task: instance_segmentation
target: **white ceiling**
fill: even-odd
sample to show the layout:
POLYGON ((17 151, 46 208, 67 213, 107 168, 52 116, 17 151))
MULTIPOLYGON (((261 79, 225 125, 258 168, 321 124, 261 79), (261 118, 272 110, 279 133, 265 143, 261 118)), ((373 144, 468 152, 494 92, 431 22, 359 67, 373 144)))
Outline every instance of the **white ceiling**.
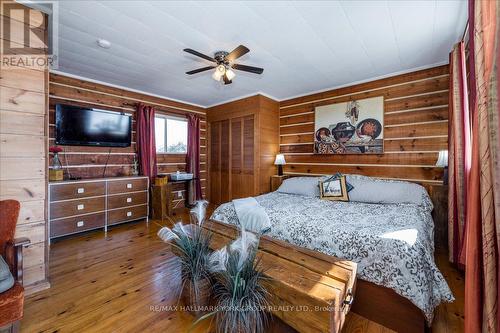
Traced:
POLYGON ((436 0, 428 1, 390 1, 281 1, 267 2, 147 1, 60 1, 59 8, 59 71, 87 78, 205 106, 260 92, 280 100, 299 95, 400 72, 447 62, 450 48, 462 35, 467 19, 467 1, 436 0), (210 55, 219 50, 231 50, 239 44, 246 46, 252 51, 238 60, 239 63, 262 67, 266 70, 261 76, 238 71, 232 85, 224 86, 213 80, 209 71, 188 77, 184 72, 211 64, 201 59, 183 52, 183 48, 191 48, 210 55), (105 38, 113 44, 109 50, 97 47, 96 38, 105 38))

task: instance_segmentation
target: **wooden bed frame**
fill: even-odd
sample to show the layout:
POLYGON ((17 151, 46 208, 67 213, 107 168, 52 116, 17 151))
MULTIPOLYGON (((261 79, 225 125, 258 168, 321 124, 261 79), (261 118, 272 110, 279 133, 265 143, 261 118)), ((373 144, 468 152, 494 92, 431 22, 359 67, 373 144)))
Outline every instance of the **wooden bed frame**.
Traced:
MULTIPOLYGON (((398 294, 393 290, 389 288, 380 286, 362 279, 358 278, 355 296, 351 311, 367 319, 382 325, 397 332, 410 333, 421 333, 429 330, 423 312, 408 299, 398 294)), ((443 185, 432 185, 421 183, 416 183, 425 187, 429 194, 434 205, 433 217, 436 223, 445 223, 442 216, 436 216, 435 212, 442 213, 443 199, 443 185)), ((300 247, 293 246, 307 253, 318 258, 324 258, 325 254, 300 247)), ((286 175, 281 177, 279 182, 274 181, 274 186, 279 185, 284 179, 294 177, 308 175, 286 175)), ((434 239, 438 239, 439 235, 434 239)))
MULTIPOLYGON (((259 264, 265 278, 263 282, 270 296, 269 301, 273 308, 271 312, 274 318, 270 322, 271 326, 265 331, 271 333, 340 333, 344 324, 346 315, 351 309, 356 288, 356 282, 357 264, 351 261, 341 259, 302 248, 289 243, 266 236, 260 238, 258 254, 259 264)), ((240 236, 240 231, 237 226, 211 220, 203 224, 203 228, 211 233, 210 248, 217 250, 229 244, 240 236)))

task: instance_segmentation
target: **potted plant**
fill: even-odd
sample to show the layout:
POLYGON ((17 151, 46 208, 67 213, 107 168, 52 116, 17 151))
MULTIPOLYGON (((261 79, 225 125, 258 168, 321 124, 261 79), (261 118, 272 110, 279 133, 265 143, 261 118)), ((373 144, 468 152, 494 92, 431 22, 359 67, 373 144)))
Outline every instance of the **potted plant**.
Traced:
POLYGON ((240 237, 230 245, 214 252, 210 258, 210 267, 214 280, 213 296, 216 302, 216 310, 201 317, 193 324, 195 325, 202 320, 215 315, 216 333, 260 333, 266 331, 269 315, 265 310, 269 305, 269 294, 264 286, 265 278, 259 264, 261 260, 257 258, 258 238, 252 233, 247 232, 242 228, 240 237))
POLYGON ((211 238, 211 234, 201 227, 205 219, 205 210, 206 202, 198 202, 191 212, 191 222, 195 218, 197 223, 193 223, 189 225, 184 225, 179 221, 172 229, 165 227, 159 230, 158 235, 162 240, 171 244, 173 253, 180 259, 181 267, 181 282, 180 299, 187 309, 198 317, 206 313, 207 306, 210 304, 212 284, 211 279, 211 275, 208 269, 208 262, 211 251, 209 246, 211 238))

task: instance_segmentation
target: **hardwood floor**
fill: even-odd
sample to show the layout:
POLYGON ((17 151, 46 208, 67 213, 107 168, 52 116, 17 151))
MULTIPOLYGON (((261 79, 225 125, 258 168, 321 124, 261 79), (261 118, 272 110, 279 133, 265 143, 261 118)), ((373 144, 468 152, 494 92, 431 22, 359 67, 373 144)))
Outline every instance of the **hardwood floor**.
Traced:
MULTIPOLYGON (((129 223, 111 228, 106 237, 102 231, 91 232, 80 236, 65 239, 52 243, 50 251, 50 274, 51 288, 26 298, 24 319, 21 324, 21 332, 187 332, 192 322, 192 317, 184 312, 172 311, 167 307, 177 305, 177 291, 179 287, 179 265, 166 244, 157 238, 156 233, 162 223, 158 221, 153 221, 148 224, 144 222, 129 223)), ((454 268, 449 265, 445 255, 441 254, 437 256, 437 262, 450 285, 457 299, 454 303, 441 305, 437 310, 432 332, 463 332, 463 278, 454 268)), ((350 312, 344 328, 343 332, 393 332, 350 312)), ((201 325, 191 331, 195 333, 207 332, 207 325, 201 325)))

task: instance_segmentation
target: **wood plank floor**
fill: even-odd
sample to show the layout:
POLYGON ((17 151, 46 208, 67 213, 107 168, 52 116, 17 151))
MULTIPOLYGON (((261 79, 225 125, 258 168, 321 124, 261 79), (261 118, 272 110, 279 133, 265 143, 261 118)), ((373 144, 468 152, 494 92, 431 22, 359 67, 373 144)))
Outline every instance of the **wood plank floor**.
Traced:
MULTIPOLYGON (((177 291, 179 287, 179 265, 167 246, 157 238, 156 233, 162 222, 153 221, 148 224, 141 222, 131 223, 111 228, 106 237, 103 231, 96 231, 58 241, 51 245, 50 254, 50 274, 51 288, 26 298, 24 319, 21 324, 21 332, 187 332, 192 322, 192 316, 168 307, 177 305, 177 291)), ((446 255, 438 255, 437 262, 450 285, 457 299, 455 303, 441 305, 436 312, 436 318, 433 325, 433 332, 463 332, 463 277, 447 263, 446 255)), ((348 317, 343 331, 360 333, 367 332, 392 332, 384 327, 351 313, 348 317)), ((191 331, 195 333, 207 332, 207 326, 202 325, 191 331)))

